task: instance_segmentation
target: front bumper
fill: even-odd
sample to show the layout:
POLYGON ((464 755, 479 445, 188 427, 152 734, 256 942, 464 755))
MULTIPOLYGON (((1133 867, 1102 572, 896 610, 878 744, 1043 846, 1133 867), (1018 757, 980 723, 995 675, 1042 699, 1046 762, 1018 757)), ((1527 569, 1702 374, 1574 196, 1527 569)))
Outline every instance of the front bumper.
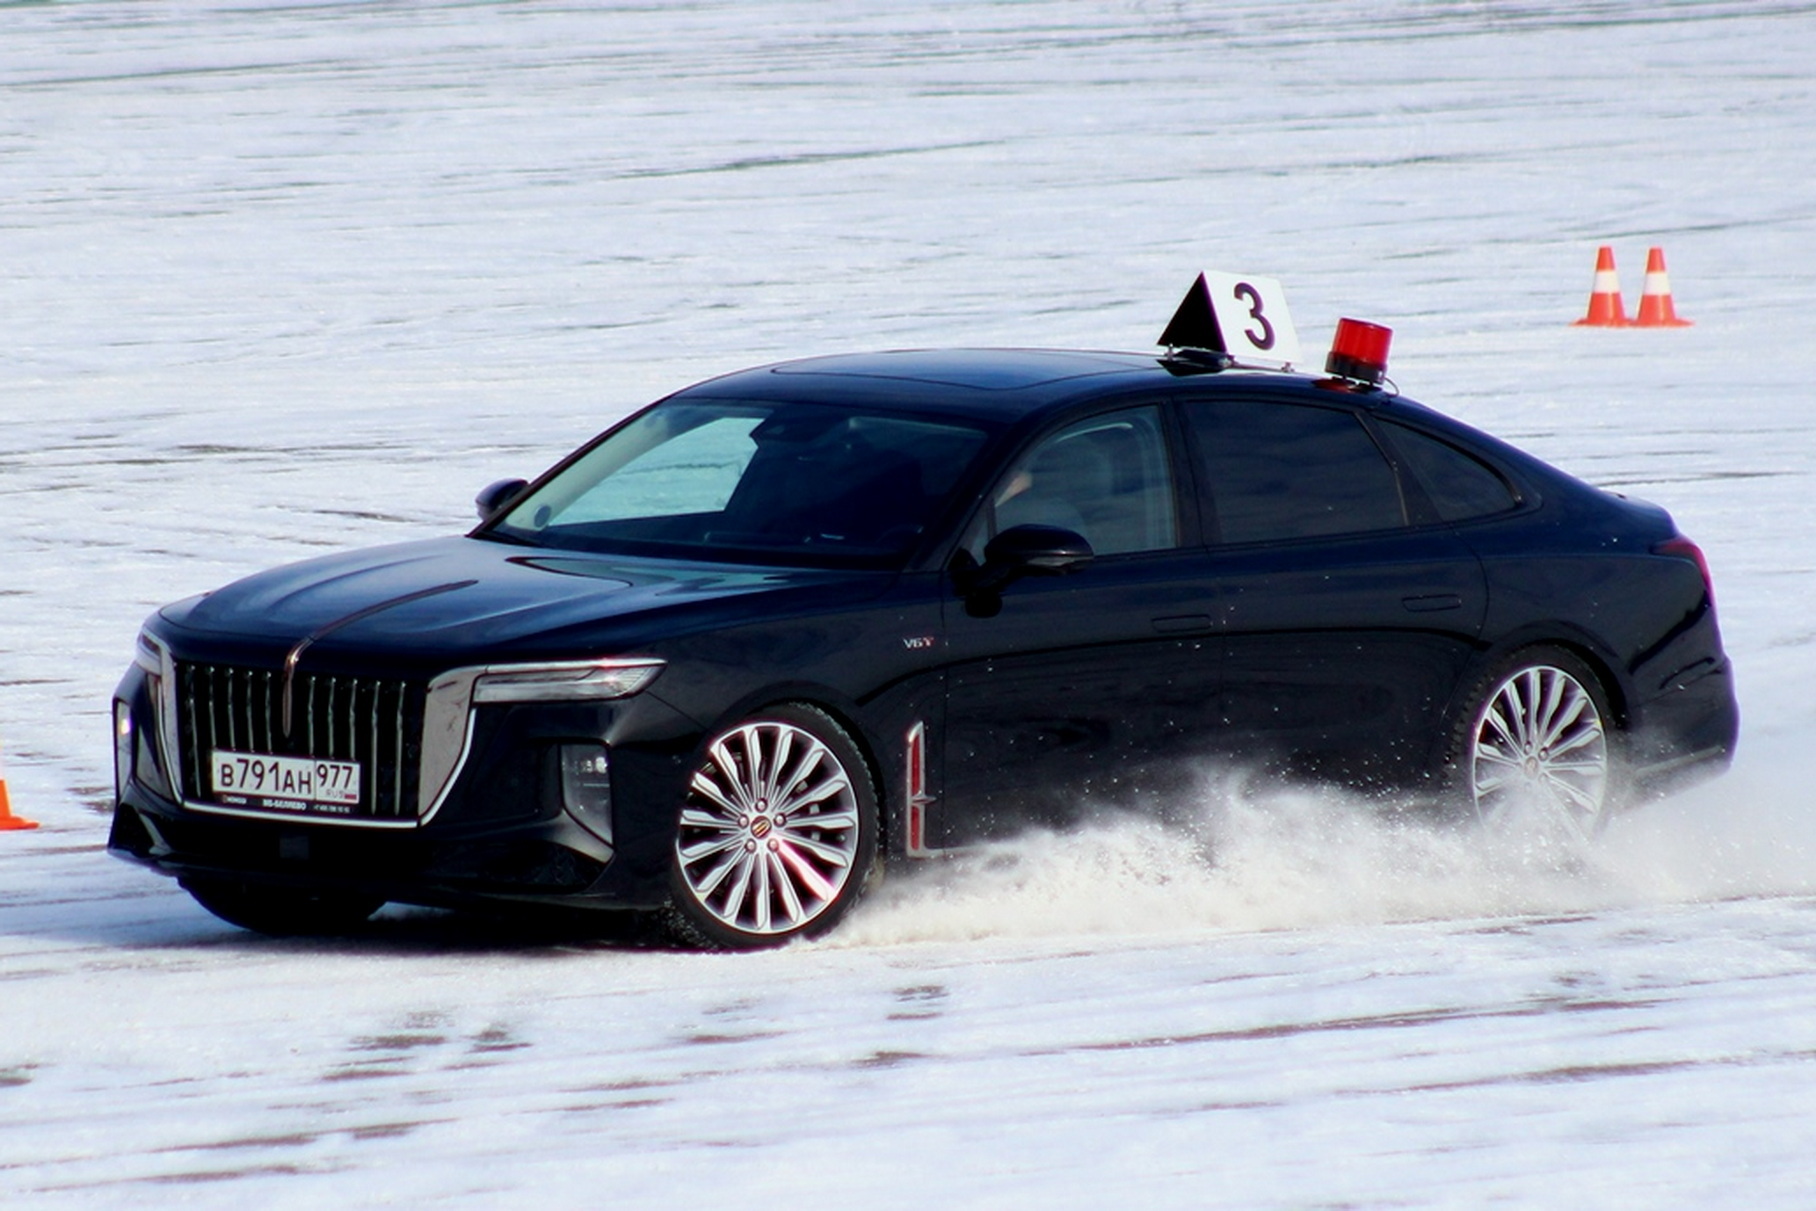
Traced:
POLYGON ((207 879, 354 892, 396 902, 440 906, 506 901, 555 903, 588 908, 649 908, 665 901, 670 846, 689 755, 697 741, 692 725, 651 696, 599 703, 512 703, 474 707, 459 773, 430 815, 383 828, 313 817, 237 811, 183 801, 159 712, 162 696, 155 675, 135 665, 115 692, 116 803, 108 848, 116 855, 186 881, 207 879), (578 743, 610 757, 611 796, 606 820, 577 817, 563 794, 562 751, 578 743))
POLYGON ((108 844, 109 852, 183 880, 205 878, 358 892, 397 902, 450 907, 484 901, 540 901, 601 908, 654 907, 665 898, 662 870, 642 870, 565 817, 485 830, 430 829, 380 833, 321 824, 205 815, 134 793, 117 803, 108 844))

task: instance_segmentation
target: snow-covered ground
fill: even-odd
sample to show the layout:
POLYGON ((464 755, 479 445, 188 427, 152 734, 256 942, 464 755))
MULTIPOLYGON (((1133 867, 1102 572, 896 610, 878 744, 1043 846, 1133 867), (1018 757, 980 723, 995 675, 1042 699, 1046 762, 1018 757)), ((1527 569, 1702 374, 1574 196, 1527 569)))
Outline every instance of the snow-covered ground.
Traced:
POLYGON ((1816 5, 1756 0, 1224 0, 593 3, 74 3, 0 5, 0 739, 14 809, 44 827, 0 836, 0 1197, 9 1205, 681 1205, 1344 1207, 1805 1207, 1816 1201, 1816 821, 1809 788, 1816 770, 1816 215, 1816 5), (1553 871, 1443 835, 1391 828, 1340 802, 1265 795, 1211 819, 1212 857, 1138 821, 1025 842, 890 882, 831 942, 749 957, 672 954, 520 925, 393 909, 353 942, 268 941, 218 924, 167 882, 105 857, 108 693, 150 608, 263 566, 322 550, 462 530, 483 482, 537 470, 635 404, 710 373, 777 357, 885 346, 985 343, 1147 348, 1201 267, 1281 277, 1311 361, 1341 314, 1390 324, 1399 385, 1595 481, 1664 503, 1709 553, 1746 716, 1741 763, 1729 778, 1620 821, 1583 867, 1553 871), (1632 309, 1648 245, 1665 246, 1685 330, 1578 330, 1597 244, 1615 245, 1632 309))

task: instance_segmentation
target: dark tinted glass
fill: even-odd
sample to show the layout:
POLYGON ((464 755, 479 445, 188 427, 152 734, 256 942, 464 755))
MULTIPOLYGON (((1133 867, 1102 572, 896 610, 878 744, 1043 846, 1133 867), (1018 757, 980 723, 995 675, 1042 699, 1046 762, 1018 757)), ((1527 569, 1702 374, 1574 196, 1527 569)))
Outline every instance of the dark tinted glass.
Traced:
POLYGON ((1212 502, 1218 538, 1227 543, 1268 541, 1391 528, 1406 525, 1406 514, 1394 471, 1356 417, 1345 411, 1269 402, 1194 402, 1184 409, 1194 432, 1200 465, 1200 479, 1212 502))
POLYGON ((965 548, 980 562, 987 542, 1004 529, 1023 524, 1045 524, 1073 530, 1087 539, 1096 555, 1112 555, 1166 549, 1178 544, 1174 488, 1160 415, 1156 408, 1143 407, 1087 419, 1039 441, 1002 479, 967 536, 965 548))
POLYGON ((884 566, 906 553, 985 441, 985 432, 972 426, 808 404, 674 401, 660 405, 618 430, 514 507, 488 532, 533 545, 604 552, 663 554, 785 564, 884 566))
POLYGON ((1507 511, 1518 503, 1512 491, 1497 473, 1472 456, 1435 438, 1403 426, 1389 423, 1382 425, 1402 459, 1425 489, 1440 517, 1446 521, 1456 521, 1507 511))

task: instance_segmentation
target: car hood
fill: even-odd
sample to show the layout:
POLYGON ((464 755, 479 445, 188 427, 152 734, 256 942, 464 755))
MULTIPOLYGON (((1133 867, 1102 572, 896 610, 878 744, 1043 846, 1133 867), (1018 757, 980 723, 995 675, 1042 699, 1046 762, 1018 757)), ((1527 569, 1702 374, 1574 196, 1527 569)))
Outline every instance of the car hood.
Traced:
POLYGON ((339 554, 258 573, 210 594, 166 608, 160 618, 179 643, 283 650, 308 638, 313 653, 364 652, 405 659, 434 657, 435 662, 609 654, 725 619, 729 602, 736 613, 748 613, 753 595, 872 594, 888 576, 589 555, 536 549, 468 538, 446 538, 339 554))

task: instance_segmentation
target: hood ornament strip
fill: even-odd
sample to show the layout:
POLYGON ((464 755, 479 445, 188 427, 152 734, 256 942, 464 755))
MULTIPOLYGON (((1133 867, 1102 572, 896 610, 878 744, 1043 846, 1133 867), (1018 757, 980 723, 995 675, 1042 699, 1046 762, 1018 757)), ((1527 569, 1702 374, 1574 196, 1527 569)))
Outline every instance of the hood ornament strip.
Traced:
POLYGON ((466 588, 478 583, 474 578, 433 586, 379 602, 329 622, 303 638, 286 655, 283 668, 281 727, 286 740, 291 737, 293 724, 293 689, 295 674, 304 651, 323 637, 381 612, 430 597, 466 588))

